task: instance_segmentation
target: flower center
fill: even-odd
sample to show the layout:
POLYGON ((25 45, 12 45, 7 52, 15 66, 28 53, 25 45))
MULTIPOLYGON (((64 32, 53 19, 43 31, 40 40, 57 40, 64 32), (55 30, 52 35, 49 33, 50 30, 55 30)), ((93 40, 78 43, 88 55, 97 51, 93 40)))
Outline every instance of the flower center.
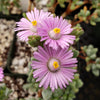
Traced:
POLYGON ((37 21, 35 19, 33 22, 32 20, 32 25, 35 26, 37 25, 37 21))
POLYGON ((59 66, 58 62, 56 61, 55 62, 54 60, 53 65, 56 70, 59 66))
POLYGON ((51 72, 55 72, 55 71, 59 70, 60 66, 60 63, 58 59, 52 58, 50 60, 49 58, 48 65, 47 63, 48 68, 51 72))
POLYGON ((60 28, 54 28, 53 30, 55 34, 59 34, 60 32, 60 28))
POLYGON ((55 28, 52 30, 50 30, 48 34, 50 38, 56 40, 60 39, 61 35, 62 34, 59 34, 61 30, 59 29, 61 28, 55 28))
MULTIPOLYGON (((35 33, 37 33, 37 21, 35 20, 30 23, 32 23, 30 27, 30 30, 35 33)), ((35 34, 34 33, 34 35, 35 35, 35 34)))

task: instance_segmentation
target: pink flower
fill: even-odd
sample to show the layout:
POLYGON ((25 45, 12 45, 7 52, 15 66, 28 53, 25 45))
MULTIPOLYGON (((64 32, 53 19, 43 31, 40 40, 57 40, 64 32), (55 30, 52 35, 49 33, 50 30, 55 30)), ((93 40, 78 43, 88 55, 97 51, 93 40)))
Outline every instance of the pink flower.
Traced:
POLYGON ((35 68, 35 71, 33 73, 33 77, 38 79, 36 81, 36 82, 41 81, 39 85, 39 87, 42 87, 42 85, 45 89, 48 88, 49 85, 52 90, 53 91, 59 87, 62 89, 62 88, 66 88, 66 84, 67 85, 70 83, 68 82, 72 82, 73 76, 76 71, 76 70, 72 68, 78 65, 74 63, 77 63, 77 59, 76 58, 72 58, 73 56, 72 50, 68 50, 68 48, 64 49, 61 49, 59 46, 57 50, 55 50, 53 49, 48 46, 45 46, 45 44, 43 49, 40 45, 38 48, 38 52, 34 52, 34 58, 37 60, 32 61, 32 65, 31 65, 34 70, 35 68))
POLYGON ((3 77, 4 77, 3 70, 4 69, 0 68, 0 81, 2 81, 3 77))
POLYGON ((42 41, 46 40, 45 42, 46 46, 47 44, 51 47, 55 49, 57 49, 59 45, 61 48, 66 48, 66 47, 70 45, 68 44, 73 44, 74 39, 75 41, 75 36, 72 35, 68 35, 72 32, 73 29, 71 28, 71 24, 68 23, 67 20, 66 20, 61 17, 60 18, 56 17, 55 18, 51 17, 53 18, 49 18, 45 20, 43 20, 45 21, 41 23, 41 27, 38 28, 38 32, 42 39, 40 40, 42 41))
POLYGON ((38 35, 37 30, 37 26, 39 26, 39 23, 43 23, 41 22, 52 14, 48 12, 43 12, 45 11, 41 10, 40 11, 35 8, 34 9, 34 13, 33 11, 29 12, 26 13, 27 19, 26 18, 22 18, 18 23, 17 21, 17 26, 18 26, 15 30, 15 31, 19 31, 17 35, 20 39, 20 40, 24 41, 28 41, 28 37, 32 35, 38 35))

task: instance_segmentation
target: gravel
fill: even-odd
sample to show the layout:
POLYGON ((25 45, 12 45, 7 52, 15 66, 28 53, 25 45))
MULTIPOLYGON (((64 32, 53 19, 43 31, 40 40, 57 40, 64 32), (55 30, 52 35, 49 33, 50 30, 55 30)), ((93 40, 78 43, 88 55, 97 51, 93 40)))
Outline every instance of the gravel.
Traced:
POLYGON ((0 66, 5 67, 5 66, 7 62, 7 57, 11 42, 13 40, 14 30, 14 29, 16 25, 15 26, 15 21, 12 20, 8 21, 5 19, 0 19, 0 66))
POLYGON ((23 74, 27 74, 29 70, 29 64, 31 61, 31 57, 33 57, 33 53, 36 49, 37 51, 37 48, 33 48, 30 46, 28 46, 30 45, 25 42, 23 42, 18 39, 17 38, 16 46, 15 44, 16 49, 14 59, 13 57, 12 65, 10 67, 13 72, 23 74))

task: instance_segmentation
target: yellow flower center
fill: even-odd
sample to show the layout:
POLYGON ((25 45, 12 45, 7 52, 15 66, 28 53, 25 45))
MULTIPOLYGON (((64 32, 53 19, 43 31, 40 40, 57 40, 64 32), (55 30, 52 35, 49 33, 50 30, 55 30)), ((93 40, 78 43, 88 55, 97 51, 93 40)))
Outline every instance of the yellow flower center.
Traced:
POLYGON ((56 33, 54 34, 59 34, 60 32, 60 28, 55 28, 52 30, 56 33))
POLYGON ((58 62, 54 61, 53 64, 53 66, 56 70, 59 66, 58 62))
POLYGON ((32 25, 35 26, 37 25, 37 21, 35 19, 33 22, 32 20, 32 25))

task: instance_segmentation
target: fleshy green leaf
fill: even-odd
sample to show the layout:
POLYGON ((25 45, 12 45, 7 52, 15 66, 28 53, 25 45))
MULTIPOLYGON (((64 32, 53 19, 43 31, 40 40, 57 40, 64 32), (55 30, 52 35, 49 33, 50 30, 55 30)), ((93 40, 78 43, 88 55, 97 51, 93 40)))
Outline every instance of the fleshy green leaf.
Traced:
POLYGON ((50 99, 52 95, 52 91, 49 89, 44 90, 43 88, 42 95, 44 100, 49 100, 50 99))
POLYGON ((99 70, 92 70, 92 71, 95 76, 99 76, 99 70))

